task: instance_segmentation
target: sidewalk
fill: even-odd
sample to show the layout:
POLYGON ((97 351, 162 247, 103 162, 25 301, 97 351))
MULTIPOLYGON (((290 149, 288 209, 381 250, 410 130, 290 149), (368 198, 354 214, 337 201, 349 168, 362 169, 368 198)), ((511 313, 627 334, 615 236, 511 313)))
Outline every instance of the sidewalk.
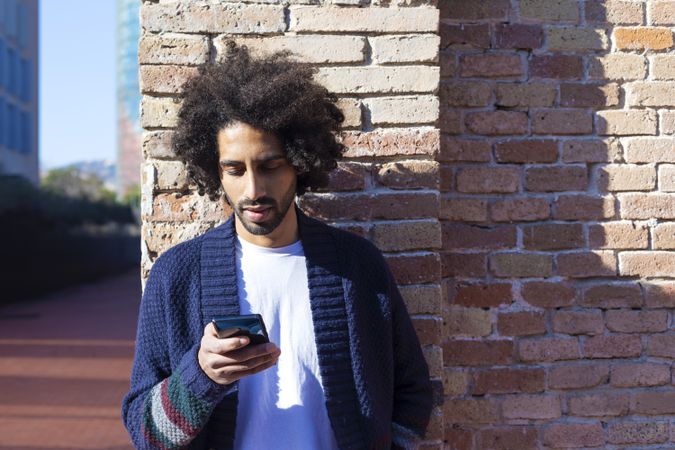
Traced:
POLYGON ((131 364, 133 356, 138 304, 140 300, 140 281, 138 269, 131 272, 56 293, 31 302, 0 308, 0 450, 53 450, 74 449, 129 450, 133 449, 122 423, 120 413, 121 399, 128 389, 131 364))

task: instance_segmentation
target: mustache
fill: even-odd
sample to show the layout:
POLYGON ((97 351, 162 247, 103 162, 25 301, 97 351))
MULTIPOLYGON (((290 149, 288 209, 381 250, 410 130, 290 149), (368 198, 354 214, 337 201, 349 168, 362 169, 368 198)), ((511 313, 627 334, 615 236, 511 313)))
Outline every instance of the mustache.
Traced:
POLYGON ((277 202, 273 199, 268 197, 263 197, 255 201, 247 200, 241 200, 237 205, 239 209, 243 209, 248 207, 265 206, 275 207, 277 202))

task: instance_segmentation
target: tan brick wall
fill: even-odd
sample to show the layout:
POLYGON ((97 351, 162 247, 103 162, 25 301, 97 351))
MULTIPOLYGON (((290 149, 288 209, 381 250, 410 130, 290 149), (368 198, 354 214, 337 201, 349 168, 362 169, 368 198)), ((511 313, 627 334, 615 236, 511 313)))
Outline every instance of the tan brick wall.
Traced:
MULTIPOLYGON (((176 160, 169 143, 175 126, 183 82, 195 73, 198 65, 221 59, 225 41, 232 38, 260 53, 284 49, 294 51, 299 59, 318 66, 317 80, 338 94, 346 117, 343 141, 348 149, 326 190, 305 195, 299 203, 310 214, 371 239, 384 253, 396 277, 422 344, 436 387, 437 405, 429 428, 427 449, 441 448, 443 436, 442 397, 443 359, 441 341, 443 333, 440 249, 442 242, 439 208, 440 165, 437 160, 440 146, 438 85, 440 79, 439 54, 439 13, 434 0, 292 0, 144 1, 141 11, 142 35, 139 50, 144 163, 142 173, 143 258, 142 271, 144 279, 156 257, 174 244, 199 234, 224 220, 230 210, 197 195, 188 183, 183 165, 176 160)), ((494 61, 477 64, 477 70, 489 70, 494 61)))
POLYGON ((675 43, 675 1, 611 0, 441 0, 440 162, 440 217, 442 226, 443 328, 445 443, 450 449, 637 448, 669 448, 675 446, 675 416, 673 308, 675 304, 675 107, 675 43))

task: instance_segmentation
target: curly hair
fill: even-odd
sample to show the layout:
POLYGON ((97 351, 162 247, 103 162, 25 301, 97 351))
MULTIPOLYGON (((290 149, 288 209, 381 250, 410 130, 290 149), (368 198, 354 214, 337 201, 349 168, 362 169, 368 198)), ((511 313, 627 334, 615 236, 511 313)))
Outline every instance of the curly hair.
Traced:
POLYGON ((178 123, 172 142, 172 147, 179 159, 186 164, 190 181, 196 184, 200 195, 207 194, 213 201, 222 194, 218 166, 217 132, 229 124, 240 122, 275 134, 282 144, 287 159, 297 172, 297 195, 326 186, 329 172, 335 169, 345 147, 336 139, 345 117, 336 104, 337 97, 312 79, 316 70, 310 65, 289 59, 292 53, 284 51, 258 58, 252 56, 246 46, 239 46, 231 41, 227 43, 226 57, 220 63, 202 65, 197 74, 183 85, 183 102, 178 114, 178 123))

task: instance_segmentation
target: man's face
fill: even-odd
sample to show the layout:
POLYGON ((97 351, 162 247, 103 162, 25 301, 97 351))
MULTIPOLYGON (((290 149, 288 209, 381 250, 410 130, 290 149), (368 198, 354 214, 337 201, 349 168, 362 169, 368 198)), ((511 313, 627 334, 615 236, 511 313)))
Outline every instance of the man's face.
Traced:
POLYGON ((281 143, 275 135, 240 122, 236 122, 223 128, 218 132, 217 141, 219 156, 219 171, 222 186, 227 200, 245 229, 253 235, 267 235, 276 229, 282 222, 293 203, 296 191, 297 174, 286 158, 281 143))

